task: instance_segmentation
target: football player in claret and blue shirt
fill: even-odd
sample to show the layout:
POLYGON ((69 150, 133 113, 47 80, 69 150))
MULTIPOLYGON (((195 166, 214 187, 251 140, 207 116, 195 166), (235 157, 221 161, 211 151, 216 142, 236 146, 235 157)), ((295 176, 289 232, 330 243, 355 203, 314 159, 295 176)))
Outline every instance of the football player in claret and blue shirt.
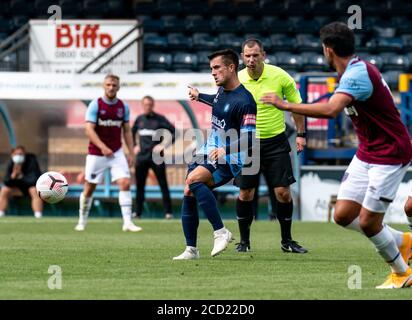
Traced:
POLYGON ((339 76, 339 84, 334 94, 328 102, 309 104, 288 103, 272 93, 262 97, 261 101, 275 106, 280 109, 312 117, 325 118, 336 117, 343 109, 353 122, 359 142, 358 150, 345 173, 339 191, 334 216, 335 221, 341 226, 364 234, 374 245, 377 251, 390 266, 391 273, 385 282, 376 288, 382 289, 403 288, 412 286, 412 269, 407 265, 411 254, 412 234, 398 231, 384 224, 383 220, 385 212, 392 201, 411 161, 412 151, 409 134, 401 119, 388 86, 375 66, 357 57, 354 53, 354 33, 345 23, 335 22, 323 27, 320 31, 325 56, 331 67, 337 71, 339 76))
POLYGON ((212 189, 222 185, 233 179, 241 171, 249 149, 253 144, 256 124, 256 104, 252 96, 239 81, 237 74, 239 59, 237 55, 233 50, 228 49, 212 53, 209 57, 212 76, 219 87, 217 94, 213 95, 199 94, 197 89, 190 87, 189 96, 191 100, 199 100, 212 106, 211 131, 204 146, 196 152, 195 159, 188 167, 188 173, 185 184, 184 197, 182 207, 182 221, 183 229, 186 240, 186 250, 180 255, 173 258, 175 260, 185 260, 199 258, 199 252, 197 248, 197 231, 199 223, 199 216, 197 210, 197 203, 201 207, 212 226, 214 231, 214 245, 211 255, 215 256, 224 250, 232 240, 232 233, 224 227, 212 189))

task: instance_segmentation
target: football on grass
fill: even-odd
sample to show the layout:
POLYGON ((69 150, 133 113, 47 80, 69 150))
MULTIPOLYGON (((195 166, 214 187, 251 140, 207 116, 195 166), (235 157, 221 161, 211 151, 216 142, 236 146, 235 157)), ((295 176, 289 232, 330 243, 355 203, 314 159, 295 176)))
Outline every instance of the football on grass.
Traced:
POLYGON ((68 184, 66 178, 61 174, 57 172, 50 171, 41 175, 38 179, 36 183, 36 189, 40 198, 44 201, 51 204, 57 203, 63 200, 68 190, 68 184))

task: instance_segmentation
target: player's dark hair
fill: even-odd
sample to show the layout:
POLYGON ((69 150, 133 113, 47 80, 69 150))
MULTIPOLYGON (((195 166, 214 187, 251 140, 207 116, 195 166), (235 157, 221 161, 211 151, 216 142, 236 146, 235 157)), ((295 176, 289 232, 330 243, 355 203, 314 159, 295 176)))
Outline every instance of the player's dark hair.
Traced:
POLYGON ((226 49, 222 50, 216 51, 208 55, 209 62, 210 61, 215 58, 221 56, 222 60, 225 65, 225 66, 229 66, 230 64, 234 64, 235 66, 235 70, 237 70, 239 66, 239 59, 238 55, 234 50, 230 49, 226 49))
POLYGON ((20 145, 19 145, 14 148, 12 148, 11 153, 14 153, 15 151, 20 149, 21 150, 25 153, 26 151, 24 146, 20 145))
POLYGON ((354 33, 345 23, 341 22, 333 22, 322 27, 320 31, 320 38, 323 44, 327 47, 333 49, 337 56, 342 57, 346 57, 354 54, 355 50, 355 38, 354 33))
POLYGON ((149 100, 154 104, 154 98, 152 96, 148 95, 144 96, 141 100, 142 101, 146 99, 149 100))
POLYGON ((263 44, 261 41, 255 38, 247 38, 242 44, 242 52, 245 46, 251 48, 256 45, 258 45, 258 46, 262 52, 264 51, 263 44))

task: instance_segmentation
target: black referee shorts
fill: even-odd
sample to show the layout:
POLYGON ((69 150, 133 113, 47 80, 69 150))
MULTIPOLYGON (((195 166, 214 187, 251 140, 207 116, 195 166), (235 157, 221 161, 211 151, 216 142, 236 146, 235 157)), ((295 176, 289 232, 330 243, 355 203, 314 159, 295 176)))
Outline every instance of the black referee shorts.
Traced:
MULTIPOLYGON (((264 176, 267 182, 269 188, 282 187, 286 187, 296 182, 293 173, 290 155, 291 148, 285 133, 282 133, 274 137, 265 139, 260 139, 260 171, 264 176)), ((259 185, 259 174, 253 175, 243 175, 241 173, 234 179, 234 184, 241 189, 246 189, 257 188, 259 185)))

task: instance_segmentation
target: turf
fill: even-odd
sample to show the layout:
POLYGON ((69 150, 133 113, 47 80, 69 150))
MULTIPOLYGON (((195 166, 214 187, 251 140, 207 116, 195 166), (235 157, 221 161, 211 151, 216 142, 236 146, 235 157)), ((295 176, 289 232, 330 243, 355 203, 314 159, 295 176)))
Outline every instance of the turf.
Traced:
MULTIPOLYGON (((179 219, 173 221, 144 219, 138 222, 145 230, 136 234, 121 232, 121 219, 91 219, 86 232, 78 233, 73 230, 76 220, 72 218, 44 218, 38 221, 30 217, 5 217, 0 220, 0 299, 201 299, 411 299, 411 289, 393 290, 375 290, 374 286, 383 282, 389 270, 368 241, 355 232, 344 230, 333 224, 321 223, 295 222, 293 229, 296 239, 311 251, 304 255, 282 253, 279 246, 279 228, 277 223, 266 221, 255 222, 252 229, 252 251, 248 253, 235 253, 233 244, 220 256, 211 259, 212 237, 210 224, 205 219, 200 222, 199 239, 201 259, 192 261, 171 261, 172 257, 181 253, 185 247, 179 219), (49 265, 59 265, 62 271, 62 289, 48 289, 49 265), (362 271, 362 289, 348 289, 349 275, 348 268, 352 265, 358 265, 362 271)), ((226 225, 238 239, 236 221, 226 221, 226 225)), ((398 226, 405 230, 406 226, 398 226)))

